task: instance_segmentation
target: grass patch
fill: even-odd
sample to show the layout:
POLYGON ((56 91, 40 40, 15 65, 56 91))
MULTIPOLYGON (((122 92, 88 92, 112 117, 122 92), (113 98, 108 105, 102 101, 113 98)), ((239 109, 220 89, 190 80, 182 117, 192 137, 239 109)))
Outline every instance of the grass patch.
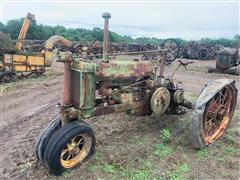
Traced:
POLYGON ((226 141, 231 144, 234 142, 234 132, 230 131, 229 130, 226 134, 225 132, 224 138, 225 136, 226 141))
POLYGON ((97 166, 95 165, 90 165, 88 168, 90 172, 95 172, 97 170, 97 166))
POLYGON ((143 140, 137 140, 136 143, 138 145, 144 145, 144 144, 143 140))
POLYGON ((162 129, 161 132, 160 136, 164 143, 169 142, 169 141, 171 137, 169 129, 162 129))
POLYGON ((224 150, 227 154, 234 154, 238 152, 238 150, 235 146, 231 145, 229 145, 225 147, 224 150))
POLYGON ((239 114, 239 110, 240 110, 239 108, 235 108, 237 109, 234 111, 233 119, 236 119, 237 118, 239 114))
POLYGON ((185 179, 183 176, 183 174, 190 171, 192 169, 185 163, 182 164, 176 169, 172 171, 168 171, 167 173, 167 177, 171 180, 181 180, 185 179))
POLYGON ((100 154, 96 153, 93 158, 94 160, 95 161, 97 162, 95 163, 101 164, 103 160, 102 156, 100 154))
POLYGON ((67 177, 73 176, 72 175, 72 171, 70 170, 65 171, 62 175, 62 176, 67 177))
POLYGON ((160 144, 156 145, 155 149, 154 154, 160 156, 160 157, 164 157, 168 156, 172 154, 172 150, 171 147, 165 144, 160 144))
POLYGON ((150 170, 143 169, 141 170, 136 170, 133 174, 129 179, 132 180, 143 180, 147 179, 150 175, 151 174, 150 170))
POLYGON ((226 162, 226 158, 222 156, 218 156, 217 158, 216 156, 216 160, 220 163, 225 163, 226 162))
POLYGON ((103 171, 107 173, 113 174, 117 174, 118 170, 118 169, 115 165, 111 164, 105 164, 103 167, 103 171))
POLYGON ((139 169, 136 170, 128 168, 120 167, 114 164, 105 164, 102 168, 102 170, 106 173, 114 175, 115 177, 119 176, 126 179, 131 180, 144 180, 148 178, 151 174, 151 170, 147 168, 139 169))
POLYGON ((27 171, 29 171, 27 170, 31 167, 31 163, 25 163, 27 164, 23 164, 18 167, 21 173, 23 173, 27 171))
POLYGON ((125 178, 125 179, 132 180, 144 180, 148 178, 151 174, 151 171, 148 169, 144 169, 132 170, 124 168, 120 168, 119 175, 125 178))
POLYGON ((131 171, 127 168, 120 168, 119 171, 120 176, 125 177, 130 177, 131 175, 131 171))
POLYGON ((205 148, 198 150, 197 153, 197 160, 202 160, 209 155, 209 150, 205 148))

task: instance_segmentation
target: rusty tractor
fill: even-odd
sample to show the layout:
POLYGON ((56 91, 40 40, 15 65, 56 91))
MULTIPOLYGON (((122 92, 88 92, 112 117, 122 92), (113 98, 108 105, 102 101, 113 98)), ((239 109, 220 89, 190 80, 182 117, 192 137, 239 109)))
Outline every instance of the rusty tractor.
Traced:
MULTIPOLYGON (((81 164, 92 156, 95 150, 96 140, 94 133, 90 125, 85 122, 84 119, 95 116, 105 115, 116 112, 127 112, 138 116, 149 115, 153 113, 158 115, 176 110, 178 107, 183 106, 191 109, 194 105, 184 98, 184 92, 179 83, 174 82, 173 77, 176 71, 170 76, 164 75, 164 62, 166 58, 167 50, 163 49, 157 51, 162 60, 160 66, 153 66, 152 61, 117 59, 108 59, 107 49, 108 45, 108 21, 110 17, 110 13, 104 13, 105 22, 104 35, 103 59, 89 60, 76 56, 70 52, 66 52, 59 57, 58 61, 64 63, 64 73, 63 100, 59 107, 61 116, 51 121, 47 128, 42 131, 36 143, 35 152, 38 159, 47 167, 49 171, 55 175, 60 175, 65 171, 73 168, 81 164)), ((192 122, 190 128, 192 146, 198 148, 202 148, 212 143, 223 135, 233 116, 236 104, 237 92, 234 81, 229 79, 220 79, 212 82, 206 85, 201 92, 194 107, 192 122)), ((177 69, 182 66, 186 67, 189 63, 179 62, 177 69)))
POLYGON ((239 66, 240 62, 240 49, 239 47, 237 48, 225 48, 219 51, 217 55, 216 66, 217 67, 209 67, 208 70, 209 73, 216 72, 221 73, 225 73, 240 76, 240 70, 239 66))

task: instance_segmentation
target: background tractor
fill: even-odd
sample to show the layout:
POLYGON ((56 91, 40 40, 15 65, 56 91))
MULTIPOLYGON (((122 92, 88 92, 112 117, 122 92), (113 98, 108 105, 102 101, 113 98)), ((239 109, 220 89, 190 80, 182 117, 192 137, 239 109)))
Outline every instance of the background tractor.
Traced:
MULTIPOLYGON (((49 170, 52 174, 60 175, 65 171, 75 167, 81 164, 92 156, 95 150, 96 140, 94 133, 90 125, 82 120, 90 117, 104 115, 116 112, 127 112, 136 116, 142 116, 149 115, 153 113, 160 115, 164 113, 174 112, 181 106, 194 110, 190 131, 191 142, 194 148, 202 148, 207 146, 223 135, 233 116, 236 104, 237 92, 234 81, 227 79, 216 80, 206 85, 203 89, 195 105, 184 98, 184 90, 172 79, 176 71, 170 76, 164 75, 164 67, 167 56, 167 50, 161 49, 156 51, 161 59, 161 64, 155 67, 151 61, 119 59, 119 58, 108 60, 108 21, 111 16, 109 13, 104 13, 103 16, 105 20, 104 31, 103 59, 87 60, 80 57, 70 52, 64 52, 57 61, 64 63, 63 101, 59 106, 60 110, 60 117, 51 121, 47 128, 42 131, 36 143, 36 156, 49 170)), ((179 65, 177 69, 181 66, 187 67, 190 62, 186 63, 179 61, 179 65)))
POLYGON ((240 47, 239 44, 237 48, 225 48, 219 51, 217 55, 216 65, 215 69, 214 67, 209 67, 208 72, 212 73, 213 72, 226 73, 240 76, 240 70, 239 66, 240 62, 240 47))

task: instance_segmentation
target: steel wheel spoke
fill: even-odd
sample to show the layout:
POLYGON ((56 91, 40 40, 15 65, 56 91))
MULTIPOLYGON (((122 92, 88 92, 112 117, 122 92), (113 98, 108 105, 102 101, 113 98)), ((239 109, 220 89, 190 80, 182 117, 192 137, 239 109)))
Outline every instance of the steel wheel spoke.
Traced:
POLYGON ((72 154, 70 152, 68 156, 66 159, 67 160, 69 160, 72 154))
POLYGON ((203 126, 203 130, 204 134, 207 139, 208 142, 212 142, 215 138, 219 138, 223 132, 223 130, 218 129, 221 128, 226 128, 226 122, 229 121, 230 117, 232 103, 234 98, 233 96, 234 96, 233 92, 230 86, 227 86, 224 88, 216 94, 208 104, 204 117, 203 126))
POLYGON ((74 145, 76 137, 75 136, 72 140, 71 138, 71 143, 73 143, 74 145))
POLYGON ((80 146, 78 145, 83 144, 83 138, 81 137, 82 138, 78 141, 77 146, 80 146))

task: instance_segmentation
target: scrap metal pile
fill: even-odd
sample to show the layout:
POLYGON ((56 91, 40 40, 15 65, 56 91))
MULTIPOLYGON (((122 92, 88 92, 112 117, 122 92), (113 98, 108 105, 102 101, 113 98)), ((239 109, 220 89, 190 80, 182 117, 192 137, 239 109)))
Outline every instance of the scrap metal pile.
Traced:
POLYGON ((211 60, 216 59, 217 55, 217 52, 223 48, 223 47, 219 45, 220 46, 212 46, 207 44, 200 41, 191 41, 185 45, 181 46, 181 53, 180 57, 182 58, 191 59, 208 60, 211 60))
MULTIPOLYGON (((162 48, 168 48, 169 50, 169 61, 171 61, 175 60, 178 56, 179 52, 179 48, 177 44, 173 39, 169 39, 168 41, 166 40, 161 46, 157 46, 149 44, 128 43, 116 42, 110 42, 108 45, 108 53, 110 58, 115 58, 119 54, 126 54, 131 55, 132 52, 134 55, 138 54, 142 54, 141 60, 156 60, 158 59, 157 54, 153 52, 155 51, 153 50, 158 50, 162 48), (173 43, 173 45, 172 46, 167 43, 173 43), (111 54, 115 54, 114 55, 110 57, 111 54)), ((88 59, 98 58, 102 58, 103 54, 103 42, 95 41, 91 43, 82 43, 74 42, 75 44, 74 48, 70 50, 71 52, 76 53, 82 57, 88 59)), ((60 51, 66 51, 67 49, 61 45, 59 47, 58 45, 60 51)))
POLYGON ((215 72, 222 73, 226 73, 234 75, 236 75, 240 76, 240 65, 239 67, 240 61, 240 47, 236 47, 238 48, 225 48, 219 51, 217 55, 217 58, 215 67, 211 67, 211 65, 208 70, 209 73, 215 72))

